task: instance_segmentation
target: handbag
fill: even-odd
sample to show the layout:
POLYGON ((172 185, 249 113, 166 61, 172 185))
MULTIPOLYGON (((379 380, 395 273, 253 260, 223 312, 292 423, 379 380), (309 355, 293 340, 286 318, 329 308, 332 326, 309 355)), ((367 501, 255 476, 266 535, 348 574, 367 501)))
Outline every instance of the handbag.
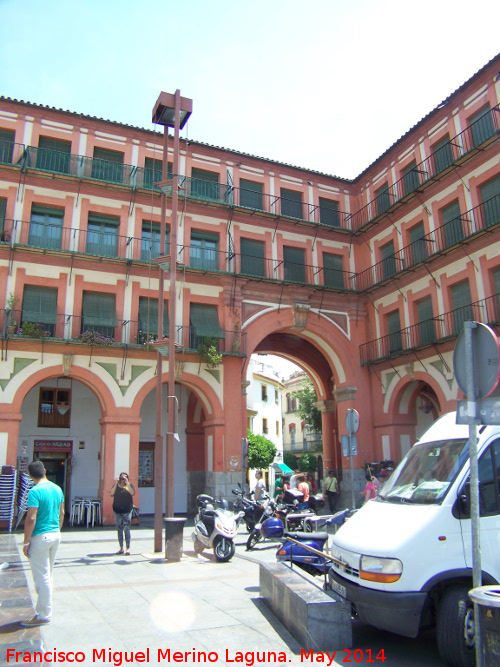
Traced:
POLYGON ((133 506, 131 518, 134 519, 138 519, 139 517, 139 508, 135 506, 133 506))

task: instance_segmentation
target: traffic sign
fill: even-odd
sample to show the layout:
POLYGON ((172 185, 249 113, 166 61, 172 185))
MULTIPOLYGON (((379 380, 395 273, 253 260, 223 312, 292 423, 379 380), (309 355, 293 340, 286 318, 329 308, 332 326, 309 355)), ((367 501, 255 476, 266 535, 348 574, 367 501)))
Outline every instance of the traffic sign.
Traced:
MULTIPOLYGON (((471 329, 472 333, 473 360, 474 372, 475 398, 482 398, 491 394, 498 384, 500 377, 500 350, 498 338, 493 330, 483 323, 475 322, 476 326, 471 329)), ((467 395, 466 350, 465 328, 458 336, 453 355, 453 370, 460 389, 467 395)))
POLYGON ((359 413, 354 409, 348 409, 347 411, 345 423, 348 434, 352 435, 358 432, 359 426, 359 413))
POLYGON ((346 457, 349 456, 358 456, 357 435, 342 435, 341 438, 342 451, 342 455, 346 457), (350 442, 350 447, 351 451, 349 451, 349 440, 350 442))

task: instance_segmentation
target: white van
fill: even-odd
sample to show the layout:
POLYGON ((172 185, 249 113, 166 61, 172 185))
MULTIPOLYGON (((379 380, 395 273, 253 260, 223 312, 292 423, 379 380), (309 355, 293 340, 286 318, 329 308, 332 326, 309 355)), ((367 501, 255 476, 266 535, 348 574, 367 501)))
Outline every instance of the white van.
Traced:
MULTIPOLYGON (((473 610, 467 594, 472 587, 472 562, 468 436, 470 427, 456 424, 456 413, 450 413, 438 419, 412 448, 383 487, 377 498, 370 501, 340 528, 333 538, 332 555, 343 563, 332 565, 329 576, 330 587, 351 603, 353 612, 361 622, 408 637, 416 637, 421 628, 435 626, 439 651, 442 658, 454 667, 468 667, 475 664, 473 610)), ((481 527, 481 549, 483 585, 499 584, 500 580, 500 426, 481 426, 478 430, 478 439, 481 527)))

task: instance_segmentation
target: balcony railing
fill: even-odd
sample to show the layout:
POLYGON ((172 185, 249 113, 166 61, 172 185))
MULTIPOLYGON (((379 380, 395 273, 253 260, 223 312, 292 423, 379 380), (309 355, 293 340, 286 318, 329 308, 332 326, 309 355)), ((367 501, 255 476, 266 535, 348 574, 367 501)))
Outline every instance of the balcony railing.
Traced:
POLYGON ((465 321, 472 320, 492 325, 500 323, 500 292, 490 297, 453 310, 436 317, 419 323, 368 342, 360 346, 361 365, 367 365, 387 359, 393 358, 418 349, 458 336, 462 329, 465 321))
POLYGON ((25 146, 22 144, 15 143, 4 140, 0 140, 0 164, 8 165, 23 166, 26 153, 25 146))
MULTIPOLYGON (((118 320, 116 326, 110 326, 109 323, 91 325, 85 324, 85 316, 68 314, 58 314, 53 318, 41 316, 41 320, 52 318, 53 322, 28 321, 37 325, 35 335, 31 334, 33 327, 29 327, 29 332, 23 317, 22 310, 12 310, 0 309, 0 338, 10 337, 20 339, 36 338, 41 339, 63 341, 75 343, 80 341, 81 334, 88 330, 94 330, 111 339, 116 346, 130 345, 153 350, 152 342, 158 338, 156 331, 148 331, 144 323, 139 320, 118 320)), ((219 352, 225 354, 246 355, 246 333, 239 330, 221 330, 216 343, 219 352)), ((193 352, 198 350, 199 345, 203 343, 206 336, 199 334, 195 327, 188 326, 177 326, 176 331, 176 344, 184 350, 193 352)), ((168 339, 168 332, 164 332, 164 336, 168 339)))
POLYGON ((500 133, 500 106, 499 104, 459 134, 452 138, 429 157, 415 166, 413 170, 402 177, 369 202, 363 207, 351 215, 348 221, 349 228, 353 231, 358 231, 384 213, 396 204, 408 198, 426 184, 430 185, 435 179, 484 143, 500 133))
POLYGON ((469 239, 487 230, 500 222, 500 194, 499 194, 450 221, 405 247, 393 255, 382 260, 371 267, 355 275, 355 286, 357 291, 365 291, 387 280, 435 255, 441 254, 452 247, 469 239))

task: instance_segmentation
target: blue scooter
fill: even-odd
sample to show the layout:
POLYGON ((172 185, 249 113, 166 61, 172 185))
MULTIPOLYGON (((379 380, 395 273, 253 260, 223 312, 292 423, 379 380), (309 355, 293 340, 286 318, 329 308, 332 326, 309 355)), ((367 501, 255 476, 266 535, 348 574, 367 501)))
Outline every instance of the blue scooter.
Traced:
MULTIPOLYGON (((278 548, 276 555, 278 561, 292 563, 309 573, 315 575, 325 574, 331 568, 331 561, 326 557, 325 544, 327 545, 329 535, 326 531, 310 532, 300 532, 287 532, 283 534, 285 541, 278 548), (316 551, 310 551, 311 548, 316 551)), ((339 527, 344 523, 350 510, 346 509, 337 513, 325 521, 325 526, 334 526, 339 527)), ((261 526, 264 533, 267 521, 261 526)))

